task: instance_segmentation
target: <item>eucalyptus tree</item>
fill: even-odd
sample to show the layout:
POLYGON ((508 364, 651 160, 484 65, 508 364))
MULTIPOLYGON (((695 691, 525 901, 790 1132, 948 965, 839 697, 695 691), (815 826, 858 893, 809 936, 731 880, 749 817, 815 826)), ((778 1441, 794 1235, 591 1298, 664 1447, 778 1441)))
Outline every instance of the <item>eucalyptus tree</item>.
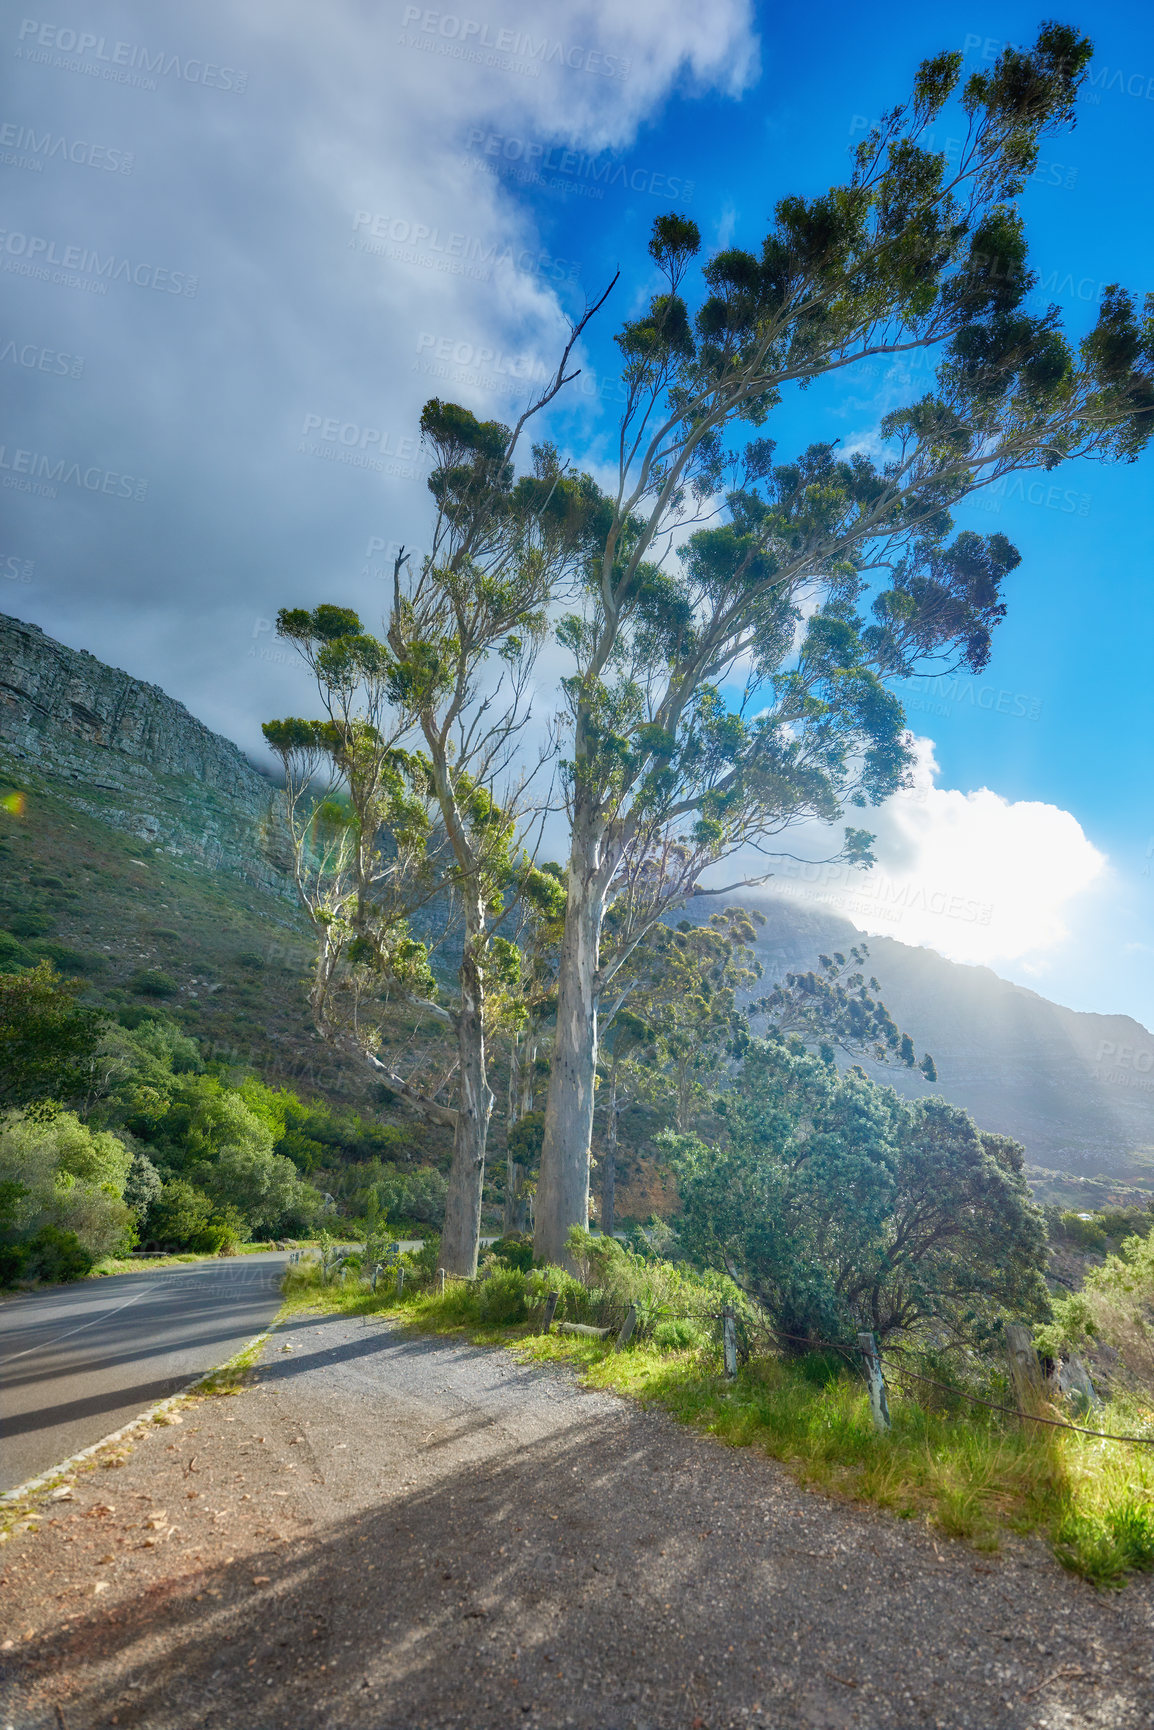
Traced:
POLYGON ((867 1057, 880 1064, 899 1063, 910 1069, 918 1068, 929 1083, 938 1079, 934 1058, 927 1052, 919 1059, 910 1033, 901 1031, 883 1002, 871 994, 881 989, 875 976, 867 981, 861 969, 870 956, 867 944, 852 947, 847 954, 820 955, 817 968, 786 975, 766 996, 748 1005, 749 1019, 769 1018, 769 1038, 817 1048, 824 1059, 833 1062, 835 1047, 851 1057, 867 1057))
MULTIPOLYGON (((911 93, 858 147, 849 180, 816 197, 783 197, 759 253, 729 246, 705 261, 694 303, 687 288, 701 239, 693 221, 671 214, 656 221, 649 251, 663 286, 617 337, 625 381, 610 523, 588 571, 584 601, 558 631, 568 648, 566 788, 571 835, 554 1047, 537 1201, 536 1252, 561 1260, 569 1228, 586 1224, 599 1004, 635 942, 729 853, 764 849, 789 825, 878 802, 907 782, 912 746, 892 680, 932 667, 983 668, 1003 609, 1002 580, 1021 560, 1005 536, 955 532, 950 511, 985 484, 1077 456, 1132 460, 1148 441, 1154 416, 1154 310, 1114 287, 1104 294, 1097 323, 1075 348, 1062 333, 1057 307, 1031 314, 1025 299, 1035 286, 1017 203, 1044 137, 1070 124, 1092 47, 1074 28, 1047 23, 1028 52, 1007 48, 989 69, 961 81, 961 55, 944 53, 920 66, 911 93), (855 363, 932 350, 934 388, 881 417, 871 449, 840 451, 830 438, 782 461, 765 428, 791 387, 811 388, 814 415, 855 363), (961 152, 950 163, 929 135, 951 101, 960 105, 961 152), (612 946, 601 943, 607 907, 625 909, 612 946)), ((870 835, 850 826, 840 857, 867 864, 870 835)))
POLYGON ((267 723, 265 736, 283 762, 298 889, 317 932, 318 952, 312 990, 314 1020, 322 1034, 356 1046, 380 1070, 380 1029, 367 1011, 384 987, 444 1021, 455 1042, 456 1104, 449 1106, 388 1070, 388 1083, 430 1118, 453 1128, 454 1147, 441 1248, 445 1270, 470 1277, 476 1270, 487 1132, 493 1103, 487 1072, 487 1037, 520 973, 518 947, 498 931, 524 890, 542 887, 531 859, 534 822, 533 772, 525 768, 520 745, 531 715, 527 687, 554 590, 604 510, 593 482, 564 473, 552 447, 534 446, 531 472, 517 477, 512 453, 532 407, 513 430, 434 399, 424 407, 420 430, 436 461, 429 484, 436 506, 431 548, 415 569, 402 549, 395 562, 391 603, 381 639, 365 631, 356 612, 331 605, 280 611, 277 632, 297 646, 315 676, 326 718, 267 723), (439 1005, 427 946, 412 935, 414 913, 450 904, 458 915, 460 950, 455 1004, 439 1005))

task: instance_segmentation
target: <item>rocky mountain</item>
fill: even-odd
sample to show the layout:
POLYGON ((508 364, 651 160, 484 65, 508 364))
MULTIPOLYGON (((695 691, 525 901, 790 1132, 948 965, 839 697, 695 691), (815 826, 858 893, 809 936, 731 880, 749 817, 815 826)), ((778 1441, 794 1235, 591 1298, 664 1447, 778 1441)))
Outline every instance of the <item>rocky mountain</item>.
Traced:
MULTIPOLYGON (((911 1034, 919 1052, 929 1050, 936 1060, 940 1080, 932 1087, 902 1067, 866 1066, 910 1098, 936 1091, 970 1110, 980 1126, 1012 1135, 1025 1145, 1032 1164, 1080 1173, 1105 1173, 1139 1182, 1154 1183, 1154 1035, 1130 1017, 1079 1013, 1005 980, 986 967, 953 963, 930 949, 913 947, 884 936, 865 937, 849 920, 787 898, 743 898, 767 915, 757 946, 767 982, 814 965, 819 955, 866 942, 870 953, 865 971, 878 977, 882 998, 900 1027, 911 1034)), ((690 905, 689 917, 705 919, 717 904, 705 898, 690 905)))
MULTIPOLYGON (((52 910, 59 939, 82 950, 99 948, 112 990, 129 983, 132 970, 164 963, 172 970, 184 1010, 217 1039, 216 1022, 228 1021, 228 1038, 260 1036, 273 1054, 286 1046, 286 1026, 305 1028, 298 986, 285 977, 283 1006, 270 987, 281 966, 298 976, 307 968, 308 939, 296 916, 276 791, 232 742, 212 732, 165 692, 52 639, 37 627, 0 614, 0 761, 17 785, 43 790, 41 822, 22 825, 29 884, 66 882, 69 849, 91 852, 107 906, 76 898, 52 910), (100 824, 135 839, 98 858, 100 824), (71 830, 56 810, 85 814, 71 830), (150 891, 142 896, 144 859, 147 854, 150 891), (262 984, 243 984, 256 967, 262 984)), ((814 964, 819 954, 866 941, 884 1000, 900 1026, 938 1062, 940 1093, 969 1109, 982 1127, 1011 1134, 1024 1143, 1033 1166, 1154 1185, 1154 1035, 1128 1017, 1077 1013, 1000 978, 988 968, 962 965, 886 937, 864 937, 849 920, 793 898, 746 895, 767 915, 758 943, 766 983, 814 964)), ((873 1072, 911 1097, 930 1091, 920 1075, 887 1066, 873 1072)), ((686 911, 691 919, 706 919, 718 903, 700 897, 686 911)), ((24 898, 54 894, 31 887, 24 898)))
POLYGON ((34 625, 0 614, 0 747, 19 775, 42 779, 57 794, 75 807, 169 852, 289 894, 288 855, 273 784, 253 767, 234 743, 214 733, 163 690, 58 642, 34 625))

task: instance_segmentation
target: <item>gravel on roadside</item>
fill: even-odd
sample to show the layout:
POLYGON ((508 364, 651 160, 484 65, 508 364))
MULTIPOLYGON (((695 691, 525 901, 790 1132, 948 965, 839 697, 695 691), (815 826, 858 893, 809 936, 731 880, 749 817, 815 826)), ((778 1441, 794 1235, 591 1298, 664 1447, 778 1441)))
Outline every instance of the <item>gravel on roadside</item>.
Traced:
POLYGON ((990 1557, 883 1514, 807 1493, 756 1450, 732 1450, 633 1403, 580 1388, 569 1373, 449 1339, 410 1335, 385 1320, 306 1315, 273 1334, 251 1383, 237 1396, 196 1399, 108 1462, 81 1473, 0 1551, 0 1730, 442 1730, 503 1730, 511 1724, 597 1730, 714 1730, 733 1725, 1071 1730, 1146 1730, 1154 1718, 1154 1581, 1142 1576, 1121 1593, 1101 1594, 1063 1572, 1039 1542, 1015 1540, 990 1557))

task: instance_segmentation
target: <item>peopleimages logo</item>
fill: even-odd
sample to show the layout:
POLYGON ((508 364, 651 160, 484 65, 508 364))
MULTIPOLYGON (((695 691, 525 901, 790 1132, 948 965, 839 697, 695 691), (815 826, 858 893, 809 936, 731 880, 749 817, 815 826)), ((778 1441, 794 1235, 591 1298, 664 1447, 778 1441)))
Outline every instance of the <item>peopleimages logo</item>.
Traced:
POLYGON ((0 444, 0 482, 5 488, 52 498, 56 496, 58 486, 74 486, 85 491, 139 501, 146 497, 148 485, 146 480, 93 466, 83 467, 64 458, 53 459, 41 453, 0 444))
POLYGON ((117 148, 94 144, 81 140, 70 140, 62 135, 38 131, 35 126, 3 121, 0 125, 0 161, 8 166, 28 167, 41 170, 45 161, 58 159, 108 172, 133 173, 135 154, 117 148))
POLYGON ((55 375, 78 378, 83 374, 85 363, 83 358, 60 352, 48 347, 31 343, 20 343, 13 339, 0 340, 0 364, 7 362, 25 369, 47 372, 55 375))
POLYGON ((559 145, 497 133, 479 127, 469 130, 467 148, 479 154, 465 156, 464 163, 476 170, 566 194, 575 193, 601 200, 606 189, 618 189, 688 203, 695 189, 695 182, 659 171, 636 167, 603 153, 593 156, 559 145))
POLYGON ((173 77, 180 81, 239 94, 246 90, 248 74, 237 69, 121 41, 114 42, 104 36, 25 18, 19 26, 16 56, 30 62, 78 72, 116 82, 156 89, 155 77, 173 77))
POLYGON ((444 231, 420 222, 359 210, 354 213, 352 228, 356 239, 349 244, 405 262, 427 263, 451 273, 463 273, 468 266, 483 280, 489 280, 492 270, 505 264, 520 273, 558 282, 576 279, 580 272, 580 263, 552 256, 545 251, 482 240, 463 233, 444 231))
POLYGON ((108 281, 123 281, 139 287, 186 297, 196 297, 199 277, 73 245, 59 245, 55 240, 0 229, 0 268, 9 272, 49 281, 81 282, 95 292, 106 293, 108 281))
MULTIPOLYGON (((535 75, 540 65, 556 64, 613 79, 627 78, 631 63, 627 58, 541 36, 539 40, 530 32, 509 28, 493 28, 486 22, 409 5, 403 11, 402 25, 439 41, 428 43, 430 49, 444 44, 443 52, 450 52, 450 45, 455 45, 457 57, 478 59, 482 52, 509 56, 512 61, 528 63, 535 75)), ((417 37, 413 45, 425 46, 417 37)))

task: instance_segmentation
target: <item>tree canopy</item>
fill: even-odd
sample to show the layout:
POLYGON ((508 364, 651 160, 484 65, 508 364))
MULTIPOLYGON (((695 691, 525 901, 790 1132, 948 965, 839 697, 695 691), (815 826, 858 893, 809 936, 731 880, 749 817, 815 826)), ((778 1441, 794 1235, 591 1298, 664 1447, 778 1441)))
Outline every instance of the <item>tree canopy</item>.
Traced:
POLYGON ((1006 1317, 1044 1319, 1050 1311, 1045 1279, 1047 1241, 1043 1212, 1031 1200, 1018 1143, 977 1130, 966 1111, 937 1096, 909 1103, 854 1068, 847 1072, 782 1040, 751 1042, 728 1104, 725 1145, 708 1147, 694 1137, 675 1140, 684 1209, 681 1239, 691 1254, 726 1271, 759 1303, 786 1350, 803 1350, 825 1342, 852 1343, 857 1329, 870 1329, 881 1339, 916 1327, 938 1333, 942 1344, 985 1343, 1006 1317))

